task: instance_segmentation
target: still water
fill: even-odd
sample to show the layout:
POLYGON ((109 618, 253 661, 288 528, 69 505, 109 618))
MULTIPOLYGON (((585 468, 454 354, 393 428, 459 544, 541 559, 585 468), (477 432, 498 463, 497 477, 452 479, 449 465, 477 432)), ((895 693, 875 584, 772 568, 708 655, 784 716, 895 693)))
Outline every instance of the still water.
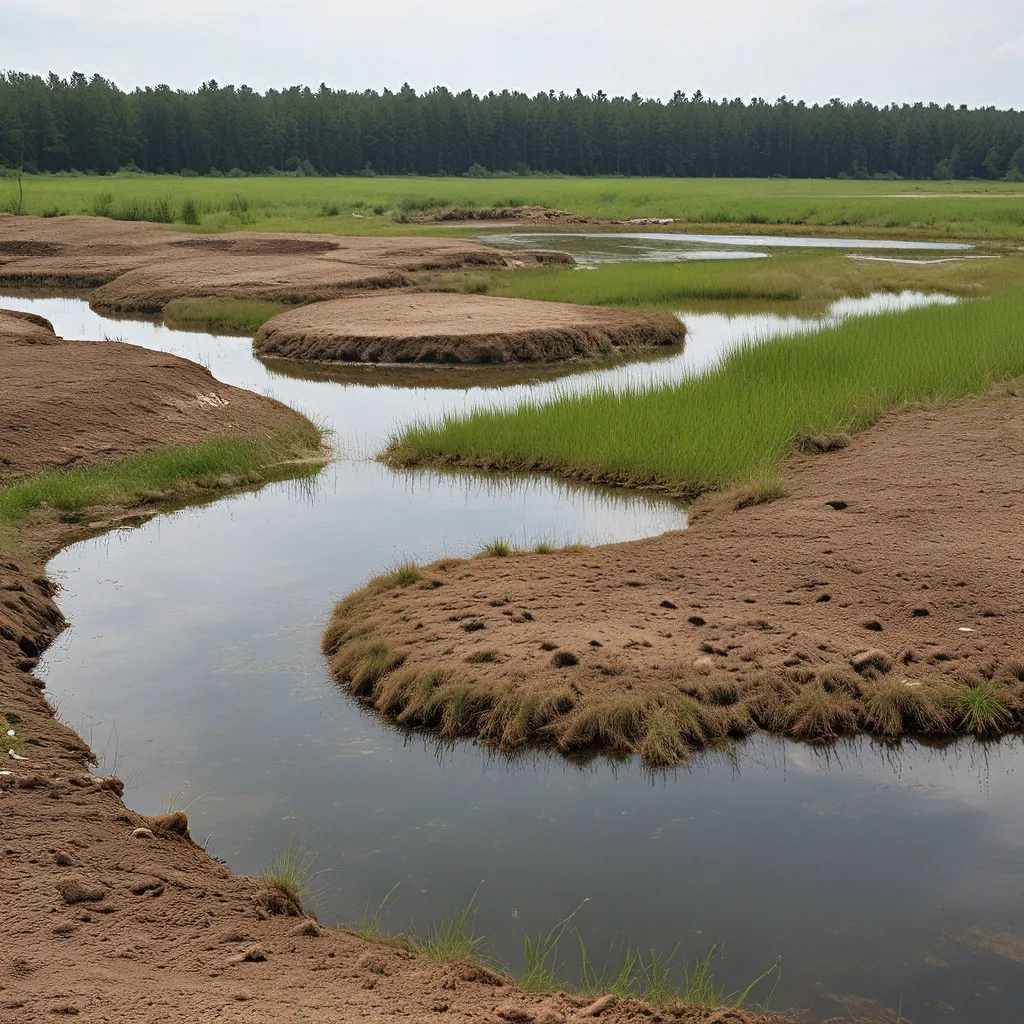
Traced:
POLYGON ((669 262, 704 260, 758 259, 768 257, 761 249, 784 248, 835 249, 852 252, 868 250, 962 251, 974 247, 964 243, 790 236, 691 234, 667 232, 607 232, 580 230, 560 232, 511 232, 480 235, 478 241, 500 248, 552 250, 570 253, 581 266, 624 261, 669 262))
MULTIPOLYGON (((661 378, 700 370, 745 336, 812 327, 777 319, 686 315, 692 338, 683 357, 501 389, 377 386, 299 379, 273 372, 252 357, 249 340, 171 331, 155 324, 100 319, 81 300, 9 298, 0 304, 46 315, 64 337, 115 337, 203 361, 220 380, 268 393, 321 418, 335 430, 341 457, 312 482, 279 484, 74 545, 50 563, 70 625, 40 666, 62 718, 85 736, 108 770, 128 780, 127 802, 145 814, 186 806, 194 836, 238 871, 252 871, 294 833, 317 852, 315 908, 324 921, 359 919, 397 884, 384 916, 394 929, 426 926, 465 905, 478 887, 478 928, 493 938, 492 955, 516 967, 525 934, 541 931, 588 899, 576 919, 593 957, 625 938, 691 957, 723 940, 717 975, 729 989, 742 988, 781 955, 784 968, 773 1006, 807 1008, 809 1019, 902 1012, 909 1021, 1017 1022, 1024 983, 1024 759, 1015 740, 988 747, 966 740, 943 752, 909 744, 896 751, 860 739, 827 753, 762 737, 669 774, 649 775, 634 763, 571 766, 551 755, 530 755, 509 762, 468 743, 442 748, 422 737, 407 739, 358 709, 328 678, 317 643, 333 602, 391 562, 471 553, 498 534, 520 541, 620 541, 685 526, 685 512, 675 504, 548 481, 397 472, 353 456, 375 450, 392 427, 411 418, 653 374, 661 378)), ((561 949, 566 980, 573 978, 574 940, 561 949)), ((883 300, 908 305, 925 300, 911 295, 883 300)), ((840 304, 831 315, 864 310, 840 304)))

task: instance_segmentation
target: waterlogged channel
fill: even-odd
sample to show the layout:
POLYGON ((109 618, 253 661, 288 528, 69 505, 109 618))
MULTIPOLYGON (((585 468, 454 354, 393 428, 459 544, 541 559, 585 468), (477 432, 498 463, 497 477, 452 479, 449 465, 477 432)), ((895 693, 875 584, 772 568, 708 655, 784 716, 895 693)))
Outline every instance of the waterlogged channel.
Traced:
MULTIPOLYGON (((113 337, 194 358, 229 383, 268 393, 327 422, 345 453, 313 482, 279 484, 72 546, 50 563, 70 627, 47 653, 40 668, 63 720, 80 731, 101 757, 101 767, 128 780, 127 802, 144 813, 187 807, 193 835, 238 871, 253 871, 294 834, 317 853, 314 905, 323 921, 360 919, 399 882, 382 915, 393 929, 422 928, 465 905, 477 889, 478 930, 492 937, 491 955, 517 967, 523 941, 586 901, 575 920, 594 958, 625 939, 692 957, 723 941, 717 976, 728 989, 740 989, 782 955, 782 975, 773 1006, 807 1008, 811 1021, 846 1015, 915 1021, 1018 1022, 1024 947, 1024 756, 1016 740, 986 747, 967 740, 943 751, 908 744, 895 751, 860 739, 828 752, 762 737, 669 774, 651 776, 632 763, 570 766, 557 757, 533 754, 507 762, 468 742, 443 748, 422 737, 407 739, 356 707, 329 679, 319 652, 319 633, 334 601, 391 562, 471 553, 499 534, 520 542, 629 539, 685 526, 685 512, 671 503, 551 482, 426 473, 402 474, 352 456, 373 451, 393 426, 414 417, 549 394, 558 389, 639 383, 699 370, 743 337, 814 326, 771 317, 686 316, 692 337, 683 356, 498 389, 353 384, 291 377, 268 369, 252 357, 249 340, 176 332, 150 323, 102 320, 80 300, 7 298, 0 305, 46 315, 64 337, 113 337)), ((832 316, 927 300, 907 295, 833 307, 832 316)), ((578 948, 567 937, 560 958, 571 981, 578 948)))

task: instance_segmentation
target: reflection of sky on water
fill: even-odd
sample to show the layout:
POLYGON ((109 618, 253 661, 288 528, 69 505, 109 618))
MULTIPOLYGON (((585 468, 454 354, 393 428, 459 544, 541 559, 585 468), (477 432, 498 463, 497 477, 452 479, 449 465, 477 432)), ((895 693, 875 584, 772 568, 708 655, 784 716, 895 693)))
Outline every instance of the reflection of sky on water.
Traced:
MULTIPOLYGON (((537 933, 588 898, 576 921, 596 957, 628 932, 636 942, 700 955, 721 938, 720 982, 740 988, 782 954, 784 972, 773 1005, 811 1007, 810 1021, 839 1013, 834 995, 871 999, 919 1024, 950 1019, 1009 1024, 1018 1020, 1019 964, 957 940, 974 927, 989 933, 1019 930, 1024 902, 1024 811, 1018 741, 986 747, 965 740, 943 751, 908 744, 897 751, 860 739, 825 752, 761 737, 667 775, 649 776, 632 763, 575 766, 541 753, 508 762, 468 743, 445 748, 424 737, 403 738, 354 706, 329 680, 317 644, 332 602, 392 561, 469 553, 497 534, 521 540, 622 539, 684 525, 681 509, 634 496, 572 488, 543 479, 507 480, 435 473, 398 474, 375 462, 339 461, 314 481, 282 483, 72 546, 50 563, 71 627, 47 653, 42 669, 64 720, 81 731, 101 756, 101 766, 131 780, 128 801, 144 813, 186 804, 195 837, 240 870, 253 870, 295 830, 317 851, 317 908, 324 920, 359 918, 399 881, 386 921, 397 928, 424 925, 465 904, 479 882, 479 930, 494 936, 493 954, 516 963, 525 932, 537 933), (935 1007, 940 999, 957 1008, 952 1018, 935 1007)), ((248 341, 176 334, 150 325, 101 322, 79 302, 4 300, 48 315, 67 337, 111 334, 203 359, 221 379, 262 390, 325 416, 341 434, 361 431, 371 449, 400 418, 494 397, 483 388, 452 396, 432 391, 308 382, 272 375, 250 357, 248 341)), ((701 369, 742 331, 756 335, 780 329, 779 321, 687 316, 693 334, 685 356, 651 365, 675 375, 701 369)), ((596 372, 621 381, 640 369, 627 367, 596 372)))

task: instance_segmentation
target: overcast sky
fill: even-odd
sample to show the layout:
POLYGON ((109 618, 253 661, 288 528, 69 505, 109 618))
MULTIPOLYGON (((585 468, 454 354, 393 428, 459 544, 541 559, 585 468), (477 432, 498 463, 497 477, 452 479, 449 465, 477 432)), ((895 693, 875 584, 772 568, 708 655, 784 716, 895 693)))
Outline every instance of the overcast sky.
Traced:
POLYGON ((355 90, 397 88, 408 81, 418 92, 439 84, 454 90, 561 90, 668 97, 676 90, 710 96, 853 100, 862 97, 876 103, 917 101, 1024 108, 1024 0, 577 0, 290 0, 0 0, 0 68, 38 73, 100 72, 123 88, 160 83, 191 90, 206 79, 263 89, 299 83, 355 90))

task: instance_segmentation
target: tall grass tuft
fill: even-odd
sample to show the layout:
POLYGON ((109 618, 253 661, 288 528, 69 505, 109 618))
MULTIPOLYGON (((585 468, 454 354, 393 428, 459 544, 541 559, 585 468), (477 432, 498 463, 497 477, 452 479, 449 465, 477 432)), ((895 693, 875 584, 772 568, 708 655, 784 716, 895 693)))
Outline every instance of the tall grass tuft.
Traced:
POLYGON ((414 935, 411 940, 414 948, 441 964, 479 959, 487 941, 485 937, 477 934, 475 929, 476 909, 476 891, 467 905, 458 913, 443 920, 440 924, 433 926, 421 936, 414 935))
POLYGON ((310 881, 315 855, 309 850, 305 841, 296 837, 293 832, 285 846, 275 850, 266 863, 257 871, 257 876, 266 886, 278 890, 295 904, 301 906, 301 897, 310 891, 310 881))
POLYGON ((712 490, 746 486, 756 494, 764 489, 760 482, 776 480, 778 468, 800 438, 853 433, 873 425, 885 411, 914 402, 937 402, 986 391, 997 380, 1024 373, 1024 289, 1018 288, 988 300, 852 319, 811 334, 747 344, 730 353, 716 367, 675 384, 623 393, 564 394, 549 403, 526 401, 512 409, 481 410, 408 427, 390 441, 384 457, 393 462, 450 462, 509 470, 540 468, 589 480, 662 487, 687 498, 712 490))

